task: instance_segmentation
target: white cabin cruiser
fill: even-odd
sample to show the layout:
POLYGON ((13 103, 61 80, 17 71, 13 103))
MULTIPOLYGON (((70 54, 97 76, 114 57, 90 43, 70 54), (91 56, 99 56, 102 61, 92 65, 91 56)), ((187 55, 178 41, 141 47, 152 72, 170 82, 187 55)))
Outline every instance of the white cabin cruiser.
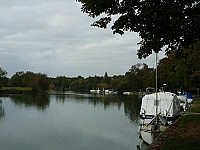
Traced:
POLYGON ((181 114, 181 112, 180 101, 175 94, 168 92, 158 92, 157 95, 157 102, 156 101, 156 93, 145 95, 142 99, 142 103, 141 107, 140 114, 141 125, 140 130, 150 132, 152 132, 152 130, 156 131, 160 132, 164 131, 166 127, 178 118, 181 114), (157 129, 155 130, 155 124, 160 127, 159 128, 157 131, 157 129), (156 102, 157 104, 157 106, 156 107, 156 102))
POLYGON ((141 137, 146 143, 150 143, 151 140, 145 140, 148 139, 145 132, 156 133, 162 132, 174 121, 181 115, 181 110, 180 101, 175 94, 168 92, 158 92, 158 86, 157 88, 158 83, 157 78, 158 78, 157 73, 157 52, 156 55, 156 84, 155 93, 146 95, 142 98, 142 103, 140 111, 140 121, 141 123, 139 129, 139 133, 141 137))

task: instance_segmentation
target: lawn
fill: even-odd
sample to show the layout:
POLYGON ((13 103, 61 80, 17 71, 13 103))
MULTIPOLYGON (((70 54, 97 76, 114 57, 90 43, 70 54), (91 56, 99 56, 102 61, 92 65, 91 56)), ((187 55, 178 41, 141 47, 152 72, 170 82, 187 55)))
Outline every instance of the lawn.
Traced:
POLYGON ((21 92, 31 92, 32 90, 32 88, 28 87, 2 87, 1 86, 0 91, 5 92, 3 91, 7 92, 5 91, 9 92, 10 90, 10 92, 14 91, 18 92, 16 91, 21 92))
POLYGON ((191 110, 193 113, 200 113, 200 96, 196 97, 195 98, 195 102, 192 107, 191 110))
POLYGON ((179 124, 174 130, 167 138, 164 142, 160 149, 161 150, 200 150, 200 115, 190 114, 191 115, 186 115, 182 117, 182 119, 179 124))
POLYGON ((190 114, 186 114, 182 116, 165 131, 161 134, 159 136, 154 142, 148 149, 149 150, 200 150, 200 97, 195 97, 195 101, 193 105, 192 103, 191 113, 190 114))

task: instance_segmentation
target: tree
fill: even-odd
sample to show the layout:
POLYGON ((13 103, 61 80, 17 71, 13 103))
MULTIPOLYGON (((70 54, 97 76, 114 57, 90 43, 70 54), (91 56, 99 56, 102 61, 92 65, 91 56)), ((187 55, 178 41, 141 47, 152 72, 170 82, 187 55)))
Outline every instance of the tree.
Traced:
POLYGON ((24 74, 24 72, 23 71, 19 71, 17 72, 11 77, 9 82, 11 86, 18 87, 22 87, 22 78, 24 74))
POLYGON ((76 78, 78 79, 71 83, 73 84, 71 86, 72 90, 79 91, 88 91, 87 87, 87 83, 85 79, 83 78, 76 78))
POLYGON ((150 86, 153 86, 155 82, 155 78, 154 74, 155 70, 153 68, 149 68, 147 64, 143 63, 143 64, 138 63, 138 64, 132 66, 130 70, 128 71, 130 72, 126 72, 125 76, 127 79, 130 85, 130 90, 133 91, 137 91, 145 89, 150 86))
POLYGON ((152 51, 159 52, 164 46, 166 47, 165 52, 168 54, 175 50, 179 52, 182 47, 189 47, 189 45, 200 38, 200 30, 199 26, 200 22, 200 4, 199 0, 134 0, 75 0, 82 3, 82 12, 87 13, 93 18, 100 17, 100 19, 94 22, 91 26, 96 26, 102 28, 106 28, 109 23, 113 22, 111 28, 113 31, 113 33, 118 33, 123 35, 125 31, 135 32, 139 33, 139 34, 142 39, 138 44, 140 45, 140 49, 138 51, 138 58, 145 58, 151 54, 152 54, 152 51))
POLYGON ((22 82, 21 80, 23 87, 30 87, 31 86, 31 82, 33 78, 33 77, 35 74, 35 73, 28 71, 22 75, 22 82))
POLYGON ((104 78, 103 76, 101 83, 102 82, 103 83, 110 84, 110 76, 109 78, 107 72, 105 72, 104 78))
POLYGON ((171 53, 168 57, 163 58, 159 63, 158 68, 158 72, 160 84, 161 85, 166 82, 168 89, 172 89, 175 93, 177 89, 181 89, 183 91, 188 92, 189 89, 198 88, 200 87, 200 62, 199 64, 200 56, 200 41, 195 43, 194 43, 187 49, 183 49, 181 55, 176 54, 175 52, 171 53))
POLYGON ((7 73, 7 71, 0 67, 0 77, 6 77, 7 73))
POLYGON ((33 75, 31 80, 29 84, 30 84, 30 86, 34 92, 44 92, 48 90, 50 83, 50 81, 48 77, 47 76, 47 75, 39 73, 37 74, 35 74, 33 75))
POLYGON ((94 77, 89 77, 86 79, 88 84, 89 84, 88 88, 90 89, 94 89, 98 88, 98 86, 101 81, 101 77, 99 77, 95 75, 94 77))
POLYGON ((0 67, 0 88, 3 86, 7 86, 8 80, 7 76, 6 78, 7 72, 7 71, 0 67))

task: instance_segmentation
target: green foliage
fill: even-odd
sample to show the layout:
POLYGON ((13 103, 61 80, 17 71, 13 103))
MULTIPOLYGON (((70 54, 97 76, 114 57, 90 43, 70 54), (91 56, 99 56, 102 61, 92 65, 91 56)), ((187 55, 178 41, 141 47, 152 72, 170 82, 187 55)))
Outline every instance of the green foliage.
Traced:
POLYGON ((8 80, 7 76, 6 78, 7 72, 7 71, 0 67, 0 87, 7 86, 8 80))
POLYGON ((87 81, 83 79, 79 79, 77 80, 73 82, 72 82, 71 86, 72 84, 71 88, 72 90, 79 91, 85 91, 87 88, 87 81))
POLYGON ((186 92, 191 88, 199 88, 200 86, 200 62, 199 64, 200 56, 200 41, 198 41, 190 46, 188 49, 182 49, 182 53, 181 54, 175 53, 170 54, 168 57, 164 58, 159 62, 158 68, 159 74, 158 72, 159 78, 159 82, 160 86, 165 83, 167 84, 167 88, 170 89, 174 89, 175 92, 177 89, 181 89, 181 90, 186 92))
POLYGON ((53 86, 56 90, 64 90, 70 87, 69 83, 70 81, 69 80, 71 79, 64 77, 66 76, 59 76, 54 79, 52 78, 50 79, 53 86))
POLYGON ((110 84, 110 82, 111 78, 109 77, 108 76, 107 72, 105 72, 104 78, 103 76, 101 83, 102 82, 103 83, 110 84))
POLYGON ((155 84, 153 84, 155 78, 154 74, 155 70, 153 68, 149 68, 147 64, 138 64, 140 63, 137 64, 132 66, 130 70, 126 73, 125 77, 126 77, 130 85, 131 92, 132 91, 137 91, 142 90, 147 88, 145 87, 151 87, 155 84))
POLYGON ((146 57, 152 53, 152 50, 156 52, 160 51, 162 47, 166 46, 166 53, 170 54, 169 53, 174 50, 179 50, 183 47, 187 47, 196 40, 200 38, 200 30, 199 26, 200 22, 199 15, 200 17, 200 10, 199 12, 200 5, 199 0, 186 0, 182 1, 168 0, 161 1, 157 0, 150 0, 146 1, 142 0, 82 0, 75 0, 82 3, 82 12, 87 13, 91 17, 95 18, 97 17, 101 19, 95 21, 92 25, 97 27, 106 28, 109 23, 112 24, 111 28, 114 33, 124 34, 125 31, 136 32, 140 35, 142 39, 139 44, 140 44, 140 49, 138 50, 138 54, 139 58, 146 57))
POLYGON ((0 77, 6 77, 7 73, 7 71, 0 67, 0 77))
POLYGON ((23 87, 22 80, 24 73, 23 71, 18 71, 20 72, 17 72, 11 77, 9 81, 10 83, 9 84, 14 87, 23 87))
POLYGON ((0 77, 0 87, 8 86, 9 78, 5 77, 0 77))
POLYGON ((44 74, 43 74, 37 73, 39 74, 34 74, 34 75, 30 81, 30 83, 29 83, 31 88, 32 88, 33 91, 38 92, 46 92, 44 91, 48 90, 50 83, 50 81, 48 77, 44 74))
POLYGON ((23 73, 25 72, 19 71, 21 72, 17 72, 10 78, 9 83, 9 85, 12 87, 31 87, 33 92, 43 92, 47 90, 48 90, 50 84, 50 80, 49 79, 45 74, 29 72, 23 73))

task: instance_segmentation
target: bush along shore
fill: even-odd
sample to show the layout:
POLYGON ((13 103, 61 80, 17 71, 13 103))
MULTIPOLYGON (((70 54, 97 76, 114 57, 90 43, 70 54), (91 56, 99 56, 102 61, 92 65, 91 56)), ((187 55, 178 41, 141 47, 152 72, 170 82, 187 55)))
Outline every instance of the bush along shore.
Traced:
POLYGON ((153 143, 149 146, 148 150, 195 150, 200 149, 200 98, 198 97, 197 97, 195 102, 191 107, 191 112, 186 114, 185 114, 179 118, 171 125, 170 125, 168 129, 167 129, 157 137, 153 143))

